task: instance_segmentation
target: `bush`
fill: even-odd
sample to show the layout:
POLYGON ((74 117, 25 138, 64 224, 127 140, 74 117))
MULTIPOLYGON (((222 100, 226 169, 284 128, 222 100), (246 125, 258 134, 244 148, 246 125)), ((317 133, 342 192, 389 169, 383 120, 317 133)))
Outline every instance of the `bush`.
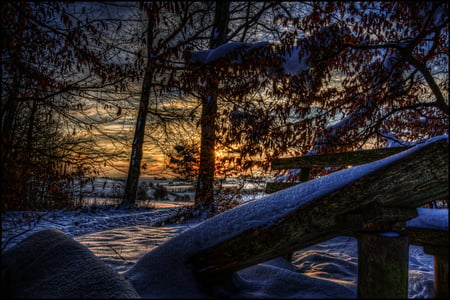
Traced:
POLYGON ((154 198, 157 200, 163 200, 167 199, 168 193, 167 189, 163 186, 156 184, 158 185, 154 186, 154 198))

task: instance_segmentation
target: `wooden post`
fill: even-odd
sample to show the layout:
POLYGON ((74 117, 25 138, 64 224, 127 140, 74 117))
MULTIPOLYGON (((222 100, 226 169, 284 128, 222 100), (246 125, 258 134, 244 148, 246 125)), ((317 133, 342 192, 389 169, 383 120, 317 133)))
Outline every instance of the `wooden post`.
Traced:
POLYGON ((418 245, 423 247, 425 253, 434 256, 434 278, 435 298, 439 298, 448 299, 448 251, 449 239, 448 230, 439 230, 424 228, 407 228, 406 230, 409 236, 410 244, 418 245))
POLYGON ((384 233, 376 232, 360 232, 356 234, 358 241, 358 298, 402 298, 406 299, 408 296, 408 263, 409 255, 408 236, 395 232, 388 232, 384 233))
POLYGON ((436 255, 434 257, 435 281, 434 285, 435 289, 435 298, 444 299, 448 299, 448 286, 449 282, 448 271, 448 256, 442 256, 436 255))
MULTIPOLYGON (((309 181, 310 177, 310 168, 302 168, 301 170, 300 177, 300 181, 303 182, 309 181)), ((283 256, 287 261, 291 262, 293 257, 294 252, 291 252, 283 256)))
POLYGON ((449 284, 448 277, 448 247, 430 246, 424 246, 424 252, 434 256, 434 280, 435 298, 442 299, 448 299, 448 282, 449 284))
POLYGON ((301 171, 300 176, 300 180, 301 182, 305 182, 309 180, 310 174, 310 170, 312 169, 308 168, 302 168, 301 171))

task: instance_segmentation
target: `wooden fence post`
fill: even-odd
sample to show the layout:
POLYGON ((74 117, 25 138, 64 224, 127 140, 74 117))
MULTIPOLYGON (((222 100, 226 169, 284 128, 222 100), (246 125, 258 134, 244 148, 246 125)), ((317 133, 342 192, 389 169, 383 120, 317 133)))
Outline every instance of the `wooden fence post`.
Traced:
POLYGON ((449 261, 448 260, 448 256, 434 255, 435 281, 435 298, 444 299, 448 299, 448 286, 449 282, 448 273, 449 269, 448 265, 449 261))
POLYGON ((424 252, 434 256, 434 284, 435 294, 434 298, 443 299, 448 299, 448 285, 449 281, 448 276, 448 247, 428 246, 424 246, 424 252))
MULTIPOLYGON (((300 179, 301 182, 304 182, 309 181, 310 177, 310 173, 311 169, 309 168, 301 168, 300 179)), ((294 252, 290 252, 292 253, 289 253, 284 256, 283 256, 287 261, 291 262, 293 257, 294 252)))
POLYGON ((378 232, 360 232, 355 235, 358 240, 358 298, 402 298, 406 299, 408 296, 408 267, 409 253, 408 236, 395 232, 382 233, 378 232))
POLYGON ((301 182, 305 182, 309 180, 310 178, 310 170, 312 169, 308 168, 302 168, 301 171, 300 176, 300 180, 301 182))
POLYGON ((422 246, 425 254, 434 255, 434 276, 435 298, 439 298, 448 299, 448 267, 449 239, 448 230, 440 230, 424 228, 420 228, 408 227, 406 230, 411 244, 422 246))

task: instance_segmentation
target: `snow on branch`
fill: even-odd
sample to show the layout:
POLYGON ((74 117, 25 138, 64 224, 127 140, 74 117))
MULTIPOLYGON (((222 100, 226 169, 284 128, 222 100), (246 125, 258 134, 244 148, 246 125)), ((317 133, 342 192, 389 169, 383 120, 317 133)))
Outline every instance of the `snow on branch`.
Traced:
POLYGON ((232 62, 237 63, 242 63, 242 56, 252 51, 259 49, 268 47, 271 44, 268 42, 251 43, 243 42, 229 42, 231 43, 226 43, 216 48, 209 50, 204 50, 191 52, 190 63, 195 64, 207 65, 218 61, 224 58, 232 58, 232 62), (238 54, 234 58, 233 54, 238 54))
MULTIPOLYGON (((247 61, 246 57, 251 53, 262 50, 261 55, 261 59, 269 53, 269 49, 272 45, 270 42, 266 41, 256 43, 234 42, 226 43, 214 49, 197 51, 191 52, 189 63, 203 65, 208 65, 219 61, 223 59, 228 59, 228 62, 233 63, 241 64, 247 61)), ((286 50, 281 54, 273 54, 273 57, 280 58, 281 63, 280 68, 285 75, 297 75, 307 70, 311 67, 308 61, 309 61, 310 51, 300 46, 295 46, 286 50)))

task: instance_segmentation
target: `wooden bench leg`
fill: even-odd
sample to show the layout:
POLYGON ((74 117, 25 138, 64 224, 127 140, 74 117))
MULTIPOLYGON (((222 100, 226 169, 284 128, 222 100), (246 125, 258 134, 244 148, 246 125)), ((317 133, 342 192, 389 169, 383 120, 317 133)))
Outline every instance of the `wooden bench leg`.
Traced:
POLYGON ((379 233, 380 232, 361 232, 356 234, 358 241, 358 298, 408 298, 408 269, 409 253, 408 236, 394 232, 389 232, 392 236, 379 233))
POLYGON ((433 245, 424 245, 424 252, 434 256, 434 280, 435 298, 444 299, 448 299, 448 282, 449 284, 448 275, 448 247, 441 247, 433 245))
POLYGON ((448 277, 448 256, 436 256, 438 255, 434 256, 435 280, 435 298, 446 299, 448 299, 448 286, 449 282, 448 277))

